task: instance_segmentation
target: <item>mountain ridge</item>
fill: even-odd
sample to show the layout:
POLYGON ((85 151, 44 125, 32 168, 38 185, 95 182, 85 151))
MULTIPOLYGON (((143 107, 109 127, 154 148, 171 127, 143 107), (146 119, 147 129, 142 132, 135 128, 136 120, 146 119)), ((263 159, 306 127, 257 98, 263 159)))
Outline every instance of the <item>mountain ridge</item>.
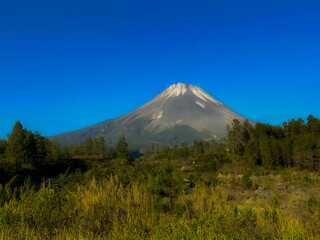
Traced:
POLYGON ((245 118, 232 110, 222 103, 212 97, 200 88, 189 84, 179 83, 170 86, 150 101, 138 108, 128 113, 114 119, 110 119, 103 122, 82 129, 53 136, 57 138, 60 144, 65 144, 84 143, 88 137, 104 136, 107 145, 114 146, 121 135, 126 137, 130 146, 139 148, 153 144, 166 145, 173 143, 189 142, 195 140, 214 138, 220 138, 225 135, 226 125, 231 123, 233 119, 245 120, 245 118))

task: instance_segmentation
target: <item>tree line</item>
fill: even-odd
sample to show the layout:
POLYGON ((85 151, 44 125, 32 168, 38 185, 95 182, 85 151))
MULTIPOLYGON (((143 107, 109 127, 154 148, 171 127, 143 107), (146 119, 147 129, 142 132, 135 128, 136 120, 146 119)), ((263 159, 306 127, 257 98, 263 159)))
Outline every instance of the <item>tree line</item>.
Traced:
POLYGON ((319 169, 320 165, 320 120, 311 115, 310 115, 305 123, 300 117, 297 121, 293 119, 283 123, 282 126, 271 126, 271 125, 258 122, 253 126, 247 120, 242 123, 238 120, 233 120, 232 124, 227 129, 227 144, 228 150, 234 154, 237 154, 243 157, 248 165, 253 166, 262 166, 270 168, 285 167, 298 167, 302 169, 306 169, 315 171, 319 169))
POLYGON ((216 140, 206 141, 195 141, 191 144, 183 143, 179 145, 171 145, 167 148, 162 148, 157 145, 153 145, 145 154, 147 159, 190 159, 201 160, 214 163, 218 166, 219 164, 230 163, 234 161, 242 161, 250 168, 257 166, 261 166, 270 169, 295 167, 315 171, 320 170, 320 119, 310 115, 306 122, 300 118, 296 120, 294 119, 283 123, 282 126, 275 126, 258 122, 252 125, 248 120, 241 122, 235 118, 227 129, 226 140, 217 142, 216 140))
MULTIPOLYGON (((155 144, 145 152, 145 159, 153 159, 157 160, 170 159, 192 159, 209 163, 212 169, 220 164, 231 162, 235 159, 242 159, 249 167, 262 166, 270 169, 294 167, 316 171, 320 169, 320 120, 310 115, 305 123, 301 118, 282 123, 282 126, 275 126, 258 122, 252 126, 248 120, 241 122, 235 119, 227 129, 226 141, 217 142, 216 140, 206 141, 194 141, 193 144, 183 143, 179 145, 170 145, 166 148, 162 148, 155 144)), ((20 121, 17 121, 7 139, 0 139, 0 173, 1 167, 6 164, 7 168, 20 169, 31 168, 40 170, 63 162, 69 165, 70 159, 113 159, 117 158, 129 161, 130 159, 128 144, 124 136, 120 137, 115 148, 110 148, 106 146, 102 136, 95 138, 88 138, 84 144, 75 144, 71 146, 60 146, 57 139, 50 140, 42 135, 38 131, 33 132, 23 127, 20 121)))
POLYGON ((35 131, 34 133, 24 128, 23 127, 20 121, 17 121, 13 128, 11 134, 8 134, 8 140, 1 139, 0 144, 0 157, 8 162, 20 166, 24 164, 32 164, 37 167, 40 164, 45 164, 52 161, 58 160, 61 156, 60 151, 60 147, 57 141, 50 141, 46 138, 42 136, 39 132, 35 131))
MULTIPOLYGON (((7 135, 7 139, 0 139, 0 181, 5 181, 17 174, 30 175, 36 174, 40 176, 54 171, 58 172, 66 169, 70 169, 74 163, 73 159, 77 159, 81 160, 88 159, 97 159, 104 160, 116 158, 121 158, 128 162, 130 158, 129 154, 128 145, 124 137, 120 137, 118 142, 115 148, 107 148, 103 137, 93 138, 94 139, 89 138, 84 144, 75 144, 71 146, 60 146, 56 138, 51 140, 43 136, 37 131, 33 132, 23 127, 20 121, 17 121, 14 126, 11 133, 7 135)), ((76 165, 72 167, 78 168, 80 161, 78 161, 76 165)))

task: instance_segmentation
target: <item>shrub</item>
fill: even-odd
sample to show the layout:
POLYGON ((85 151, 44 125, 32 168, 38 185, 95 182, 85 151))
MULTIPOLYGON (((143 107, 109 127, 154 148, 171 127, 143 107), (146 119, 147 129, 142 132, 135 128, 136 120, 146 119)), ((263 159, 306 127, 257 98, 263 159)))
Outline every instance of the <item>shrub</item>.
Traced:
POLYGON ((242 175, 241 182, 242 186, 246 189, 251 189, 253 185, 253 183, 250 178, 251 174, 252 173, 248 170, 246 171, 245 172, 243 176, 242 175))

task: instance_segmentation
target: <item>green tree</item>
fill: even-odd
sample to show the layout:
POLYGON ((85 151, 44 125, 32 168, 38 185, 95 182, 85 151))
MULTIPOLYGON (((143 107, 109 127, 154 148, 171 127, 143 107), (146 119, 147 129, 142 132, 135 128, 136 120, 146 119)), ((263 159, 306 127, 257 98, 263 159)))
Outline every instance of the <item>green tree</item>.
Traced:
POLYGON ((64 145, 60 148, 60 152, 61 158, 67 159, 71 157, 70 156, 69 147, 65 145, 64 145))
POLYGON ((77 157, 81 156, 85 154, 84 146, 80 145, 82 144, 77 143, 73 145, 70 150, 70 153, 72 157, 77 157))
POLYGON ((234 153, 238 153, 241 151, 242 145, 242 140, 241 142, 242 135, 241 137, 242 130, 242 126, 239 120, 238 119, 234 119, 230 128, 229 124, 227 127, 227 136, 228 146, 230 150, 234 153))
POLYGON ((88 156, 92 156, 93 154, 93 142, 91 138, 88 138, 86 141, 84 148, 85 152, 85 155, 88 156))
POLYGON ((290 136, 293 137, 295 137, 299 135, 303 132, 304 128, 304 121, 300 118, 297 120, 293 120, 295 119, 290 120, 287 126, 288 131, 290 136))
POLYGON ((7 145, 7 141, 4 139, 0 139, 0 158, 4 156, 7 145))
POLYGON ((61 156, 59 143, 58 142, 57 138, 53 138, 55 139, 51 142, 51 156, 53 160, 59 160, 61 156))
POLYGON ((273 136, 270 137, 271 156, 272 161, 271 164, 274 167, 279 166, 281 164, 283 167, 283 163, 282 156, 281 147, 279 143, 280 141, 278 140, 273 136))
POLYGON ((25 140, 26 152, 26 156, 25 163, 34 163, 35 159, 36 159, 37 151, 35 136, 34 135, 30 130, 24 129, 25 131, 25 140))
POLYGON ((252 138, 248 143, 245 150, 245 158, 248 165, 248 166, 252 167, 257 165, 261 165, 261 156, 259 146, 259 142, 252 138))
POLYGON ((24 130, 22 125, 20 121, 17 121, 14 126, 12 132, 8 136, 8 143, 6 149, 6 156, 9 161, 16 164, 21 164, 26 158, 27 153, 26 144, 26 131, 24 130))
POLYGON ((254 131, 252 126, 249 122, 248 120, 245 120, 242 125, 241 123, 238 119, 234 119, 230 128, 229 124, 227 127, 227 134, 228 146, 231 151, 238 153, 244 152, 245 148, 248 143, 250 139, 250 137, 253 132, 254 131))
POLYGON ((281 141, 281 147, 282 151, 283 163, 284 167, 292 167, 293 165, 293 142, 291 138, 289 137, 287 137, 281 141))
POLYGON ((99 149, 98 151, 99 145, 99 143, 98 138, 94 138, 93 141, 93 150, 92 151, 93 155, 97 156, 98 154, 99 156, 99 149))
POLYGON ((124 159, 129 159, 129 155, 128 146, 127 142, 124 136, 123 136, 121 137, 120 137, 116 146, 116 151, 117 157, 124 159))
POLYGON ((319 136, 320 134, 320 119, 318 119, 311 115, 309 115, 307 119, 308 120, 307 125, 308 131, 314 136, 319 136))
POLYGON ((319 160, 320 160, 317 156, 317 145, 318 139, 311 134, 310 132, 309 134, 305 134, 298 137, 296 139, 294 143, 294 159, 295 165, 299 166, 302 169, 317 170, 319 167, 319 160))
POLYGON ((273 162, 271 146, 270 141, 267 135, 262 135, 260 138, 259 142, 260 144, 261 161, 262 165, 266 167, 272 167, 272 162, 273 162))
POLYGON ((39 165, 40 164, 46 161, 47 157, 47 147, 48 141, 45 137, 41 136, 41 134, 40 133, 36 131, 34 135, 36 148, 36 161, 39 165))
POLYGON ((243 121, 242 130, 242 136, 241 141, 242 139, 242 145, 245 146, 247 145, 254 130, 253 126, 251 125, 248 119, 245 119, 244 123, 243 121))
POLYGON ((100 157, 105 157, 107 149, 106 150, 105 141, 104 139, 101 135, 98 139, 98 141, 97 152, 100 157))

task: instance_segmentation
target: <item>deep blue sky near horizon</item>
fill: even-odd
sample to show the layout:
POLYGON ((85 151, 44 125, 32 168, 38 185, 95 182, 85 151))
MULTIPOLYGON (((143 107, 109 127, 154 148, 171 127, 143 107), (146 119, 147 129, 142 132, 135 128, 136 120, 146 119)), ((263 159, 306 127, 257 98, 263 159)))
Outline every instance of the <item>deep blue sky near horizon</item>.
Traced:
POLYGON ((11 130, 16 120, 20 120, 25 127, 33 131, 37 130, 47 136, 78 129, 116 117, 138 108, 172 84, 180 82, 193 84, 202 88, 215 98, 240 114, 252 120, 278 125, 287 120, 300 117, 305 118, 310 114, 320 118, 320 16, 320 1, 230 1, 191 1, 187 0, 165 1, 104 1, 100 0, 82 1, 59 0, 37 1, 19 1, 13 0, 0 2, 0 138, 4 138, 11 130))

